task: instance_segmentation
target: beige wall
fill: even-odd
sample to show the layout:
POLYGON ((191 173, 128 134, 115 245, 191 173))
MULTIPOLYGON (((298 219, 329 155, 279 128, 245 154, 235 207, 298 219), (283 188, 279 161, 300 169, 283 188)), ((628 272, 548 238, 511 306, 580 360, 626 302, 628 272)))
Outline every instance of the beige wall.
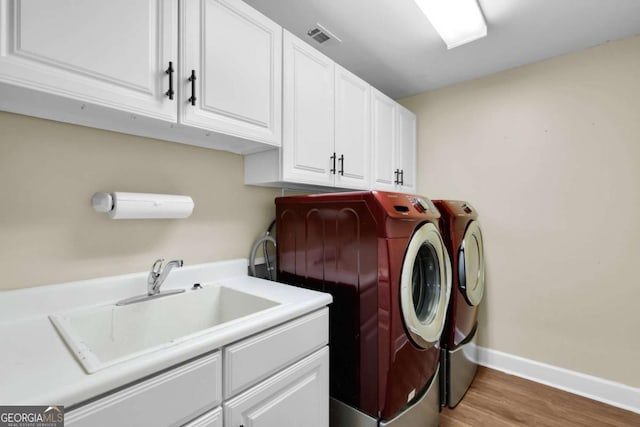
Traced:
POLYGON ((183 258, 186 265, 248 256, 253 241, 262 234, 275 215, 273 200, 280 190, 243 186, 243 157, 228 153, 4 113, 0 115, 0 290, 28 287, 103 276, 146 271, 156 258, 183 258), (149 192, 190 195, 195 201, 194 214, 188 219, 164 220, 110 220, 106 214, 95 213, 90 204, 92 194, 99 191, 149 192))
POLYGON ((634 386, 640 386, 640 281, 637 276, 640 265, 640 37, 635 37, 408 98, 400 101, 418 115, 418 191, 436 199, 441 197, 468 200, 478 209, 485 238, 488 288, 482 312, 480 345, 634 386))

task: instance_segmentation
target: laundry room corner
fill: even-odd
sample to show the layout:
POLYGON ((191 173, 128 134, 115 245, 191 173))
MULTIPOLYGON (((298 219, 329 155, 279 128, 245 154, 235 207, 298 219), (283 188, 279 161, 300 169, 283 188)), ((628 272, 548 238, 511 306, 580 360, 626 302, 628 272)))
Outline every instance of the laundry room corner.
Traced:
POLYGON ((633 37, 399 100, 418 115, 418 192, 435 198, 446 196, 471 201, 479 211, 485 239, 487 273, 486 298, 480 314, 480 346, 636 388, 640 386, 640 372, 637 368, 640 341, 635 338, 640 328, 637 306, 640 295, 636 274, 637 256, 640 251, 640 194, 636 186, 640 179, 640 123, 637 119, 640 108, 640 87, 636 81, 640 66, 640 37, 633 37))

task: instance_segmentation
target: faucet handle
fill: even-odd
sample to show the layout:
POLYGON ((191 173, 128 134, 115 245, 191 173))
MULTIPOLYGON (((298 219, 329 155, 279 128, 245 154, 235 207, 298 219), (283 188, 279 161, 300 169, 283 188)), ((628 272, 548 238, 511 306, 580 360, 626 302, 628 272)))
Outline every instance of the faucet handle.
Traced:
POLYGON ((161 272, 162 266, 163 261, 164 263, 164 258, 159 258, 161 259, 158 259, 153 263, 151 271, 158 274, 161 272))
POLYGON ((148 283, 152 283, 160 276, 162 267, 162 263, 164 262, 164 258, 161 258, 156 260, 153 264, 150 272, 148 278, 148 283))

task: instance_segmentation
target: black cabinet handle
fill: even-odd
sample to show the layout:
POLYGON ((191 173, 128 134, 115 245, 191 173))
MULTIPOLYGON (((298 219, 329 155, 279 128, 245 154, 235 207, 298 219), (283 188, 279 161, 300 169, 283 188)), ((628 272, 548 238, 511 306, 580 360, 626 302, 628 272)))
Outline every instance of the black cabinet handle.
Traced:
POLYGON ((399 172, 400 176, 400 181, 399 183, 402 187, 404 184, 404 170, 400 170, 399 172))
POLYGON ((400 173, 399 169, 396 169, 394 172, 395 177, 394 184, 398 184, 400 183, 399 179, 399 175, 400 173))
POLYGON ((334 152, 332 156, 330 156, 331 161, 332 160, 333 167, 334 168, 330 169, 330 173, 335 175, 336 171, 336 153, 334 152))
POLYGON ((342 177, 344 174, 344 154, 342 154, 339 159, 341 167, 339 173, 342 177))
POLYGON ((164 72, 169 75, 169 88, 165 93, 165 95, 169 97, 170 100, 173 100, 174 94, 175 93, 173 87, 173 75, 174 71, 173 64, 170 60, 168 68, 164 72))
POLYGON ((191 82, 191 96, 188 100, 191 104, 193 106, 197 105, 196 104, 195 88, 195 84, 196 78, 195 70, 192 70, 191 76, 187 80, 191 82))

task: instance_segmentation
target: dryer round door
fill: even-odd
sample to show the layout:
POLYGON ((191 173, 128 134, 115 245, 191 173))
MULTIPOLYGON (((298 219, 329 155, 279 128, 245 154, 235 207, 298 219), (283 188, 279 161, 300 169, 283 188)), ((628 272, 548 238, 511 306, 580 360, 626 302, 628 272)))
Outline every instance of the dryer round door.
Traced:
POLYGON ((437 228, 431 223, 425 223, 415 232, 410 241, 404 258, 401 275, 400 292, 401 308, 404 321, 409 334, 414 342, 422 348, 429 348, 439 341, 444 326, 445 318, 451 290, 451 267, 449 257, 437 228))
POLYGON ((467 301, 470 305, 475 306, 479 304, 483 298, 485 286, 485 273, 482 235, 478 221, 472 221, 468 224, 458 255, 458 268, 459 286, 467 301))

